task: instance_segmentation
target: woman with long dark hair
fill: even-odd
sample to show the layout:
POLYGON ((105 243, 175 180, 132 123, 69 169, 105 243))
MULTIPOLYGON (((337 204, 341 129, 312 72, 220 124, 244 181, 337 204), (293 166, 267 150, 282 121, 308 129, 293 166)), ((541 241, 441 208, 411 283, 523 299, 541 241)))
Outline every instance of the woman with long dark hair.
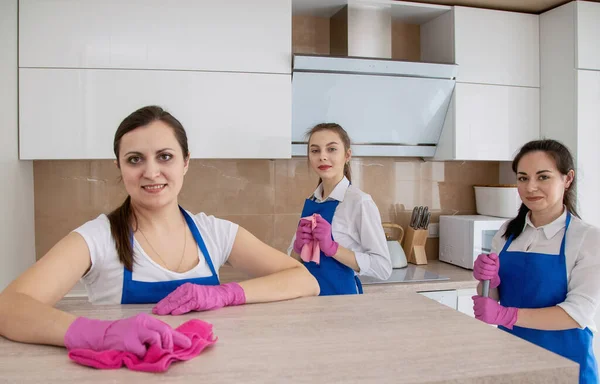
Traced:
MULTIPOLYGON (((481 281, 490 280, 490 297, 473 296, 475 317, 489 324, 495 324, 505 331, 529 341, 576 362, 580 365, 580 383, 598 383, 597 363, 593 351, 593 333, 596 329, 594 319, 600 300, 600 230, 582 221, 576 210, 575 174, 573 157, 564 145, 554 140, 536 140, 524 145, 513 161, 512 168, 516 175, 519 195, 523 203, 516 217, 505 224, 498 232, 492 241, 492 253, 479 255, 474 266, 474 277, 481 281)), ((481 282, 477 289, 481 293, 481 282)))
POLYGON ((152 312, 157 315, 177 315, 189 312, 215 309, 226 306, 291 299, 304 296, 313 296, 319 293, 317 281, 300 263, 262 242, 238 224, 201 213, 194 214, 179 206, 178 198, 190 160, 186 133, 180 122, 168 112, 157 106, 146 106, 126 117, 117 129, 114 140, 115 165, 119 168, 128 197, 119 208, 85 223, 58 242, 46 255, 14 281, 0 295, 0 335, 15 341, 63 346, 68 349, 117 350, 131 352, 141 357, 152 344, 159 344, 165 349, 189 346, 191 340, 145 312, 131 318, 107 321, 79 317, 53 307, 80 279, 85 285, 90 301, 95 304, 156 304, 152 312), (238 283, 220 284, 218 270, 225 262, 247 273, 252 279, 238 283))

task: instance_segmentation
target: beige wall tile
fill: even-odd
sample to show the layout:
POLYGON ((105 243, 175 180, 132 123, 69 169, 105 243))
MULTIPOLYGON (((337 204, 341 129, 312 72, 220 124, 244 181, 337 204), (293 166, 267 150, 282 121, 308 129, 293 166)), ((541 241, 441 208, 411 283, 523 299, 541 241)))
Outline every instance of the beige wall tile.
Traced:
MULTIPOLYGON (((314 191, 318 178, 309 168, 305 157, 286 160, 192 160, 180 197, 180 205, 193 212, 203 212, 238 223, 262 240, 285 253, 293 235, 305 200, 314 191)), ((497 184, 499 176, 499 162, 430 162, 409 158, 353 158, 351 164, 354 184, 372 196, 379 209, 383 222, 395 222, 407 228, 413 206, 428 205, 432 214, 432 222, 438 222, 440 214, 474 214, 475 210, 473 184, 497 184)), ((59 240, 72 230, 101 213, 107 213, 122 203, 126 196, 123 186, 118 179, 119 173, 112 161, 35 161, 34 166, 36 246, 38 259, 59 240)), ((429 239, 426 247, 428 258, 437 258, 437 239, 429 239)))
POLYGON ((274 214, 274 162, 267 160, 192 160, 180 195, 180 204, 190 211, 197 212, 201 211, 218 216, 225 215, 274 214))
POLYGON ((292 16, 292 49, 294 53, 315 54, 329 54, 330 50, 330 23, 328 18, 305 16, 292 16))

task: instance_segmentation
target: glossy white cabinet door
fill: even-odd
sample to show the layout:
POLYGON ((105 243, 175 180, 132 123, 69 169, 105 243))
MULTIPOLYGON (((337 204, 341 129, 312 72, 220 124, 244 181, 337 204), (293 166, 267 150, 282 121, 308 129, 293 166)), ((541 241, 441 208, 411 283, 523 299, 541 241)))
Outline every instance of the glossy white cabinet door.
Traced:
POLYGON ((449 307, 453 309, 457 309, 457 292, 454 290, 448 290, 444 291, 436 291, 418 292, 422 295, 436 301, 449 307))
POLYGON ((20 119, 20 159, 114 159, 112 151, 113 136, 122 119, 138 108, 146 105, 157 104, 168 110, 181 121, 188 133, 191 158, 289 158, 291 150, 291 80, 290 75, 170 71, 44 69, 20 69, 19 113, 20 119))
POLYGON ((175 1, 155 0, 112 0, 92 1, 70 0, 20 0, 19 11, 19 67, 94 68, 166 69, 278 73, 291 73, 291 0, 258 0, 250 2, 243 0, 179 0, 175 1))
POLYGON ((454 27, 455 39, 455 61, 460 67, 457 81, 462 82, 522 86, 539 87, 539 15, 462 7, 455 7, 455 23, 454 27))
POLYGON ((600 153, 598 149, 600 141, 600 71, 577 70, 577 100, 576 104, 577 112, 577 147, 576 151, 577 165, 577 186, 579 210, 582 215, 582 219, 595 226, 600 226, 600 200, 597 193, 600 189, 600 178, 598 170, 600 163, 600 153))
POLYGON ((577 1, 577 62, 576 67, 580 69, 587 69, 600 70, 600 3, 584 1, 577 1))
POLYGON ((473 301, 472 296, 477 295, 477 289, 458 289, 457 292, 457 309, 458 311, 467 315, 471 317, 474 317, 473 305, 473 301))
POLYGON ((512 161, 513 157, 522 145, 531 140, 539 139, 540 135, 539 89, 537 88, 465 84, 457 83, 455 90, 455 124, 454 128, 455 152, 454 158, 458 160, 475 160, 512 161))

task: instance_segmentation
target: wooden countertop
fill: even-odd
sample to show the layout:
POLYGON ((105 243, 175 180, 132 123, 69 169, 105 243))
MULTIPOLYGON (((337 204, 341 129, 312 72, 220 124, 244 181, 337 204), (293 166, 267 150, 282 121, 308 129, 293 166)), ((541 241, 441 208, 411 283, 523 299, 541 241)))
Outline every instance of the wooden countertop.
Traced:
MULTIPOLYGON (((387 292, 344 296, 314 297, 275 303, 248 305, 186 315, 160 317, 174 327, 191 318, 200 318, 213 324, 215 335, 220 339, 215 345, 190 361, 174 364, 165 374, 151 374, 130 371, 126 369, 103 371, 77 365, 69 360, 64 348, 16 343, 0 338, 0 382, 55 383, 71 382, 80 384, 116 382, 139 383, 179 383, 190 382, 213 383, 441 383, 554 383, 577 382, 579 365, 417 294, 392 290, 387 292)), ((122 318, 141 312, 151 312, 148 305, 94 306, 81 299, 64 299, 56 307, 75 314, 104 319, 122 318)))

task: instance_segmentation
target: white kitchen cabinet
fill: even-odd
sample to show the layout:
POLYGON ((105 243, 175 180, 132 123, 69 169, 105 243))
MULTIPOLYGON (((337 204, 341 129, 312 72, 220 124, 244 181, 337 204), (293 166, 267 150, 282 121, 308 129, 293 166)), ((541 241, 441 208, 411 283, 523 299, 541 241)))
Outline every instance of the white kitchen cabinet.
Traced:
POLYGON ((20 159, 112 159, 113 136, 121 120, 139 107, 154 104, 162 106, 179 119, 187 130, 192 158, 289 158, 291 135, 291 84, 289 75, 183 71, 51 69, 21 68, 19 74, 20 159))
POLYGON ((457 290, 446 290, 444 291, 435 291, 417 292, 420 294, 447 306, 453 309, 457 309, 457 290))
MULTIPOLYGON (((578 212, 583 220, 595 226, 600 226, 600 205, 598 201, 598 190, 600 183, 597 170, 600 163, 600 153, 597 148, 600 141, 600 70, 582 70, 577 67, 594 67, 600 51, 598 46, 599 26, 597 20, 593 26, 590 21, 598 17, 598 4, 578 1, 566 4, 540 15, 541 97, 541 133, 543 137, 559 140, 567 146, 575 158, 575 164, 577 183, 578 212)), ((596 356, 600 355, 600 338, 596 337, 594 341, 594 349, 596 356)), ((596 313, 596 325, 600 330, 600 313, 596 313)))
POLYGON ((577 32, 576 36, 577 40, 577 62, 576 67, 580 69, 600 70, 600 3, 585 1, 577 1, 574 5, 576 8, 576 13, 577 17, 576 22, 577 32))
POLYGON ((433 20, 421 25, 421 60, 433 62, 455 63, 460 66, 456 82, 529 87, 539 87, 539 15, 455 6, 452 11, 442 15, 433 20))
POLYGON ((539 88, 457 83, 448 111, 445 122, 435 155, 435 160, 470 160, 511 161, 518 150, 522 145, 531 140, 539 139, 540 135, 539 104, 539 88))
POLYGON ((166 2, 162 0, 113 0, 91 1, 69 0, 19 0, 19 66, 34 68, 92 68, 195 70, 276 73, 291 73, 291 0, 259 0, 250 2, 243 0, 179 0, 175 2, 166 2))
POLYGON ((467 315, 471 317, 474 317, 473 305, 473 301, 472 297, 478 293, 475 287, 471 289, 461 289, 457 290, 457 309, 458 311, 467 315))
POLYGON ((461 67, 456 81, 463 82, 520 86, 539 87, 539 15, 464 7, 456 6, 454 11, 455 62, 461 67))
POLYGON ((578 160, 577 168, 577 176, 578 204, 580 212, 585 220, 596 226, 600 226, 600 201, 597 194, 600 189, 600 177, 598 171, 600 164, 600 152, 598 148, 600 141, 600 71, 577 70, 577 103, 576 107, 577 113, 576 118, 577 136, 576 155, 578 160))

